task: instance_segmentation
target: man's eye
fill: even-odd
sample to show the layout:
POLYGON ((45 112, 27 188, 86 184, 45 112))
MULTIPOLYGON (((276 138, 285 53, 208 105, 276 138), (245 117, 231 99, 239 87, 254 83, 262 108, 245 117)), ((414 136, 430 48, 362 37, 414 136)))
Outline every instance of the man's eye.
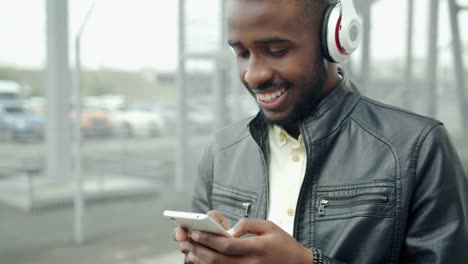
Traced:
POLYGON ((248 58, 249 54, 250 54, 249 51, 244 51, 240 52, 237 52, 237 56, 241 58, 248 58))
POLYGON ((284 56, 287 52, 289 50, 285 49, 281 49, 277 50, 268 50, 268 52, 271 56, 276 57, 280 57, 284 56))

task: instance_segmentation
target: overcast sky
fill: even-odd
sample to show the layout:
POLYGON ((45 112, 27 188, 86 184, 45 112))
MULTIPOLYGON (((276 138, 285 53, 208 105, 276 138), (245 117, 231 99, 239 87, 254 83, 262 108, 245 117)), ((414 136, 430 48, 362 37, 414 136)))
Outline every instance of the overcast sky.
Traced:
MULTIPOLYGON (((148 67, 161 71, 173 70, 176 64, 177 50, 177 0, 98 0, 93 13, 84 32, 82 44, 82 61, 85 67, 109 67, 132 70, 148 67)), ((1 34, 0 55, 0 65, 23 67, 42 67, 45 59, 45 0, 0 0, 0 30, 1 34)), ((372 56, 376 59, 382 59, 403 57, 405 44, 406 0, 379 0, 373 8, 372 37, 372 56)), ((201 28, 209 28, 209 30, 192 29, 190 43, 195 46, 205 47, 210 46, 215 47, 216 38, 209 33, 217 27, 218 15, 216 8, 218 0, 187 0, 192 25, 196 24, 201 28), (201 37, 195 36, 204 33, 201 37)), ((415 18, 416 30, 414 35, 416 56, 424 56, 427 52, 428 0, 415 0, 416 8, 415 18)), ((70 30, 70 37, 73 38, 93 0, 69 0, 70 30)), ((440 36, 439 45, 443 46, 449 44, 451 38, 447 14, 447 0, 441 0, 440 36)), ((463 38, 468 40, 468 29, 461 27, 463 38)), ((462 15, 461 24, 468 22, 468 15, 462 15)), ((71 45, 70 52, 74 51, 71 45)))

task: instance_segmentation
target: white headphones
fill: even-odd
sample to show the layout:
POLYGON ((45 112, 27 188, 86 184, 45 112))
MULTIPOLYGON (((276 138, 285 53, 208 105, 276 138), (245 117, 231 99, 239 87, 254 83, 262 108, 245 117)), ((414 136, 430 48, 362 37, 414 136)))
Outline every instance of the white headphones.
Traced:
POLYGON ((362 26, 357 14, 352 0, 340 0, 338 3, 331 5, 326 9, 322 23, 321 34, 322 50, 325 58, 331 62, 340 63, 348 59, 352 52, 356 50, 361 40, 362 32, 362 26))

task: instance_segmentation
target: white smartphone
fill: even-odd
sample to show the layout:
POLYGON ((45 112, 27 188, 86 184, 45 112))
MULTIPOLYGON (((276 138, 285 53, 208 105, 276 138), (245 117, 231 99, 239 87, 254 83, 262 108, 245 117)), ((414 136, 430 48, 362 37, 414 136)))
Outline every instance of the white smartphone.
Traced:
POLYGON ((223 236, 230 237, 232 236, 220 225, 214 220, 205 214, 191 213, 188 212, 172 211, 167 210, 163 212, 163 215, 173 221, 176 225, 181 227, 185 229, 190 233, 194 230, 202 231, 212 233, 223 236))

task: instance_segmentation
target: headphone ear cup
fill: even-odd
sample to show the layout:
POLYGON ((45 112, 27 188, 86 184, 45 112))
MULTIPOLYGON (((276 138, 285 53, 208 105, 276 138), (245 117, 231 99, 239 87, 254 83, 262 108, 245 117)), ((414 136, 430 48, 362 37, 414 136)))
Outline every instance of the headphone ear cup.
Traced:
POLYGON ((321 47, 323 55, 328 61, 332 62, 336 62, 332 57, 329 50, 335 47, 328 42, 329 37, 328 34, 334 34, 334 32, 329 32, 330 24, 331 23, 335 24, 336 26, 337 21, 330 21, 331 14, 333 11, 337 6, 337 4, 332 4, 334 5, 329 5, 326 9, 323 16, 321 26, 321 47))

